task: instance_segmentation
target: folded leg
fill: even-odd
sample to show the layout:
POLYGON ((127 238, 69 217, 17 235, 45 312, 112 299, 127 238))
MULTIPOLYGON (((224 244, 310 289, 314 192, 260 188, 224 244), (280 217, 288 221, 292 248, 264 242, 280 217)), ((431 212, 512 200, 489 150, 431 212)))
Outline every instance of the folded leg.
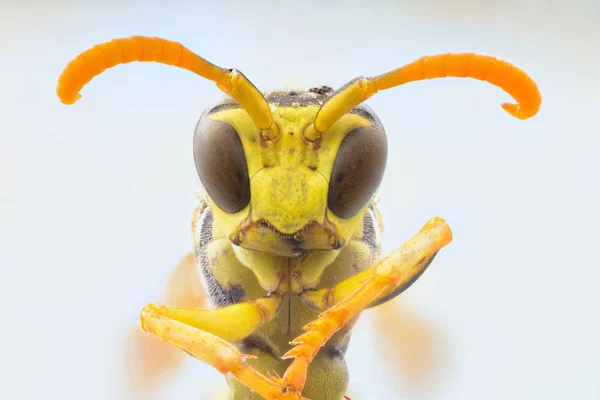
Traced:
POLYGON ((166 306, 148 305, 141 312, 141 325, 144 330, 177 347, 196 358, 210 365, 225 375, 231 374, 238 381, 255 393, 268 400, 307 400, 295 392, 289 394, 278 378, 267 377, 249 365, 247 360, 255 356, 243 354, 225 339, 240 340, 249 335, 259 326, 276 315, 282 302, 281 294, 255 301, 240 303, 214 310, 189 310, 166 306))
POLYGON ((308 331, 291 342, 295 346, 283 357, 294 359, 283 378, 283 384, 291 391, 301 391, 306 381, 307 367, 319 350, 333 334, 371 304, 391 293, 397 288, 415 280, 423 271, 429 260, 443 247, 450 243, 452 237, 450 229, 445 221, 440 218, 433 218, 409 241, 363 273, 361 278, 353 277, 324 292, 308 292, 303 296, 307 303, 325 308, 329 304, 336 304, 329 308, 316 320, 310 323, 304 328, 308 331))
MULTIPOLYGON (((210 365, 223 374, 231 374, 253 391, 268 399, 279 399, 282 393, 280 385, 275 381, 261 374, 247 364, 246 359, 253 357, 241 354, 237 348, 221 338, 213 334, 184 323, 163 314, 171 314, 171 310, 160 309, 150 304, 144 308, 141 314, 141 323, 144 330, 152 333, 166 342, 176 346, 187 353, 210 365)), ((282 301, 274 297, 270 302, 282 301)), ((178 317, 183 316, 178 313, 174 313, 178 317)), ((225 308, 235 307, 239 305, 234 305, 225 308)), ((232 321, 222 320, 226 323, 232 321)), ((215 312, 222 310, 218 308, 215 312)), ((261 310, 256 312, 260 314, 261 310)))
MULTIPOLYGON (((313 291, 307 291, 301 294, 301 297, 307 305, 316 310, 320 311, 324 311, 337 304, 351 295, 362 286, 365 282, 374 278, 376 273, 375 268, 371 267, 341 282, 334 287, 313 291)), ((437 251, 431 255, 419 260, 419 264, 410 278, 404 281, 396 287, 386 287, 367 308, 376 307, 393 299, 409 288, 425 271, 429 266, 437 254, 437 251)))
POLYGON ((245 338, 255 331, 259 326, 273 318, 277 313, 282 303, 282 295, 274 295, 268 298, 239 303, 212 310, 195 310, 166 305, 148 304, 142 311, 142 328, 146 330, 144 327, 148 318, 152 319, 161 316, 166 318, 211 334, 229 342, 238 342, 245 338))

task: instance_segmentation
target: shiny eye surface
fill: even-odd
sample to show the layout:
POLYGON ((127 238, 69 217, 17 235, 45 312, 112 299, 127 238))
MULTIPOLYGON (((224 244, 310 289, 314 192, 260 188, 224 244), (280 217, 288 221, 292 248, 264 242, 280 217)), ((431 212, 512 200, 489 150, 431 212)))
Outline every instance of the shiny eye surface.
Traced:
POLYGON ((355 128, 346 135, 341 144, 334 163, 329 183, 328 202, 328 208, 336 215, 341 218, 350 218, 357 214, 369 201, 380 184, 384 174, 387 158, 387 141, 384 129, 378 124, 355 128))
POLYGON ((250 185, 246 159, 242 144, 238 134, 234 127, 225 122, 214 120, 207 116, 203 116, 197 124, 194 135, 193 149, 196 168, 200 179, 207 193, 220 209, 228 213, 235 213, 240 211, 248 205, 250 200, 250 185))

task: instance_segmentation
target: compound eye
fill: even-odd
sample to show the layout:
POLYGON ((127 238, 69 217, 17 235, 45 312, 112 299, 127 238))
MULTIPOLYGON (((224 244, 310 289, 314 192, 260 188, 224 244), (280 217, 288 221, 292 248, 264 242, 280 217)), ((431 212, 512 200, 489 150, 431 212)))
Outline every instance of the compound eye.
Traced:
POLYGON ((240 211, 248 205, 250 200, 250 184, 246 159, 241 140, 235 128, 228 123, 212 119, 207 116, 203 116, 198 123, 194 135, 193 151, 196 168, 200 179, 207 193, 220 209, 228 213, 235 213, 240 211))
POLYGON ((334 163, 329 183, 328 202, 328 208, 336 215, 341 218, 350 218, 354 216, 369 202, 382 180, 387 160, 387 141, 385 132, 380 125, 371 125, 356 128, 349 132, 342 141, 334 163))

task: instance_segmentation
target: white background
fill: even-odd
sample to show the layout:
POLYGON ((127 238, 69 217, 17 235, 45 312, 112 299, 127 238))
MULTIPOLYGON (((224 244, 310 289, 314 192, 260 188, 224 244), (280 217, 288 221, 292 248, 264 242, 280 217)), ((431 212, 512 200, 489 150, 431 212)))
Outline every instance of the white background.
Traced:
MULTIPOLYGON (((192 247, 188 227, 198 185, 191 150, 192 130, 203 109, 221 95, 214 85, 186 71, 160 65, 125 65, 106 72, 83 90, 83 100, 71 107, 63 106, 55 96, 56 78, 70 59, 93 44, 133 34, 154 35, 177 40, 218 65, 240 69, 261 89, 324 84, 336 87, 359 75, 371 76, 390 70, 424 55, 450 51, 476 51, 504 58, 525 69, 538 82, 544 101, 539 116, 523 122, 510 117, 499 106, 510 97, 496 87, 475 80, 453 79, 422 82, 380 93, 368 102, 381 117, 389 136, 389 165, 380 192, 386 227, 383 251, 388 252, 405 241, 434 214, 446 218, 454 232, 454 242, 441 252, 427 273, 397 303, 433 326, 433 343, 440 348, 438 367, 420 383, 407 383, 400 372, 388 368, 384 353, 376 346, 372 314, 364 314, 348 353, 352 395, 357 399, 600 399, 598 215, 598 116, 600 112, 600 2, 588 1, 480 1, 328 2, 289 6, 281 2, 241 5, 231 2, 178 2, 169 6, 77 2, 49 5, 27 2, 0 5, 0 319, 0 399, 127 399, 127 380, 123 374, 123 338, 137 323, 140 306, 158 299, 171 267, 192 247)), ((218 373, 189 358, 183 371, 145 399, 200 399, 225 385, 218 373)))

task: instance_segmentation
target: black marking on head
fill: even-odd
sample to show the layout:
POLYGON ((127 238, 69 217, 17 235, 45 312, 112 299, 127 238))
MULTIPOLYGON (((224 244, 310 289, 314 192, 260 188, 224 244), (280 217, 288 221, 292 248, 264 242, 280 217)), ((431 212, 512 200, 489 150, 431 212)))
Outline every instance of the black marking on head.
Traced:
POLYGON ((331 95, 333 92, 334 94, 334 89, 328 86, 324 85, 320 86, 311 88, 307 91, 321 95, 331 95))
POLYGON ((274 91, 266 94, 265 97, 268 103, 281 107, 302 107, 310 105, 322 105, 327 99, 329 94, 308 91, 291 90, 293 91, 274 91))
POLYGON ((210 298, 216 307, 222 307, 243 301, 245 297, 245 293, 241 286, 237 285, 233 285, 228 288, 224 288, 216 279, 211 269, 207 249, 208 245, 213 239, 212 233, 213 219, 212 211, 207 207, 201 215, 198 222, 200 233, 199 243, 196 249, 196 256, 198 267, 202 276, 210 298))
POLYGON ((228 96, 227 95, 224 99, 217 104, 207 109, 206 113, 209 115, 220 111, 240 108, 240 105, 232 98, 228 96))
MULTIPOLYGON (((330 96, 334 91, 331 87, 325 86, 311 88, 307 90, 273 91, 264 95, 268 103, 280 107, 302 107, 310 105, 322 105, 330 96)), ((237 109, 241 107, 233 98, 226 96, 221 102, 207 109, 206 114, 209 115, 224 110, 237 109)), ((350 110, 349 113, 358 115, 378 125, 382 124, 369 106, 361 104, 350 110)))
POLYGON ((382 126, 380 121, 376 114, 375 114, 371 108, 363 104, 361 104, 354 108, 349 111, 350 114, 354 114, 362 117, 373 123, 378 126, 382 126))

